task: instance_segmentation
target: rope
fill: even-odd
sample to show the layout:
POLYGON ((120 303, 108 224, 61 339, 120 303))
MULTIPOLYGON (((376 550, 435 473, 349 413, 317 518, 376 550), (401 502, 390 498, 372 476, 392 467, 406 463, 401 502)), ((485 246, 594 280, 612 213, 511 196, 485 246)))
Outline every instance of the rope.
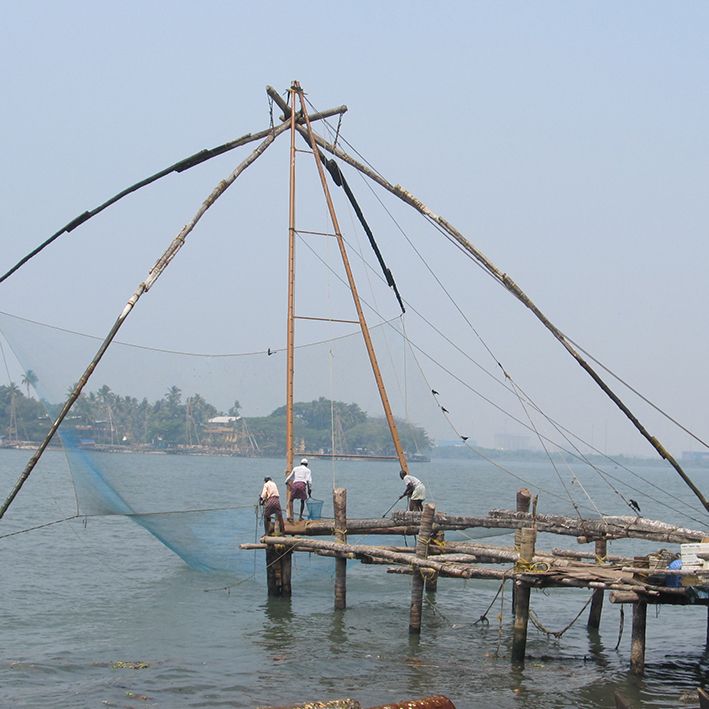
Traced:
POLYGON ((535 626, 539 630, 549 636, 553 636, 557 638, 561 638, 565 632, 569 630, 576 622, 590 603, 592 601, 593 595, 591 595, 587 600, 579 612, 568 625, 558 631, 554 631, 547 629, 539 620, 532 608, 529 609, 529 616, 535 626))
POLYGON ((547 561, 528 562, 520 559, 515 562, 514 569, 517 573, 538 574, 542 574, 547 572, 551 569, 551 565, 547 561))
POLYGON ((422 577, 427 580, 431 580, 437 576, 437 571, 433 569, 422 567, 418 567, 417 570, 422 577))
POLYGON ((500 608, 498 616, 498 637, 497 646, 495 652, 495 657, 499 657, 503 638, 503 629, 504 607, 504 583, 505 579, 503 576, 503 582, 498 592, 500 596, 500 608))
POLYGON ((479 618, 477 621, 474 621, 473 625, 477 625, 478 623, 489 624, 487 617, 488 614, 495 602, 497 598, 503 590, 505 584, 507 579, 503 577, 502 581, 496 593, 488 607, 485 611, 479 618))
MULTIPOLYGON (((443 365, 439 360, 407 338, 407 343, 410 347, 420 373, 431 389, 430 384, 415 353, 416 350, 460 384, 484 401, 528 430, 532 430, 526 423, 501 407, 443 365)), ((666 502, 647 493, 608 473, 601 473, 600 469, 585 458, 580 452, 576 453, 543 435, 544 439, 552 443, 561 451, 591 466, 605 481, 609 478, 626 486, 662 506, 703 525, 705 520, 694 517, 685 510, 679 510, 666 502)), ((516 474, 465 441, 466 437, 462 436, 450 417, 450 413, 439 405, 448 424, 458 437, 463 439, 467 448, 481 458, 505 473, 530 487, 535 488, 554 498, 564 499, 562 495, 538 486, 534 483, 516 474)), ((584 439, 565 428, 549 417, 545 417, 563 437, 562 430, 578 439, 597 453, 651 487, 658 489, 666 496, 672 497, 689 509, 692 509, 688 503, 648 480, 623 464, 590 445, 584 439)), ((504 386, 498 379, 461 349, 407 301, 406 307, 415 313, 438 334, 472 363, 491 377, 500 385, 504 386)), ((393 327, 392 321, 388 321, 369 303, 364 299, 360 300, 383 320, 383 324, 393 327)), ((304 242, 314 256, 328 269, 333 270, 306 241, 304 242)), ((375 272, 381 278, 373 267, 364 261, 364 265, 375 272)), ((336 273, 335 275, 346 286, 346 281, 336 273)), ((623 499, 622 495, 612 486, 610 487, 623 499)), ((577 447, 570 443, 573 448, 578 451, 577 447)))
POLYGON ((417 535, 416 539, 418 543, 424 544, 427 550, 430 541, 430 537, 425 537, 418 535, 417 535))
POLYGON ((620 613, 619 630, 618 639, 614 650, 617 652, 622 638, 624 626, 624 604, 621 604, 620 609, 620 613))
POLYGON ((61 519, 24 529, 9 533, 0 535, 0 539, 2 539, 13 536, 43 528, 68 521, 78 518, 80 515, 77 514, 61 519))
MULTIPOLYGON (((427 221, 435 228, 441 233, 463 253, 468 259, 472 260, 474 264, 481 268, 487 275, 491 276, 495 280, 500 281, 500 277, 498 275, 491 272, 485 268, 483 268, 482 264, 478 263, 476 259, 472 255, 462 248, 463 247, 450 237, 436 222, 432 221, 430 217, 426 217, 427 221)), ((406 239, 413 250, 416 251, 416 250, 408 236, 401 227, 396 221, 391 214, 368 181, 364 179, 364 176, 362 176, 362 180, 368 185, 372 193, 380 203, 380 204, 384 210, 389 216, 402 234, 406 239)), ((361 158, 363 162, 370 166, 375 173, 380 174, 356 149, 343 138, 343 142, 347 144, 353 151, 356 154, 361 158)), ((645 484, 657 487, 656 485, 638 475, 633 471, 629 471, 630 473, 641 479, 642 479, 645 484)), ((604 453, 598 450, 591 446, 591 448, 597 452, 602 454, 606 459, 613 460, 604 453)), ((668 509, 673 509, 663 501, 655 500, 668 509)), ((556 426, 556 424, 545 414, 537 407, 541 414, 556 426)), ((489 352, 498 365, 501 366, 498 360, 492 354, 492 352, 489 352)), ((684 501, 679 499, 672 495, 669 496, 673 497, 683 504, 688 504, 684 501)), ((332 128, 325 120, 325 124, 332 134, 332 128)), ((682 428, 684 428, 673 419, 669 419, 678 425, 682 428)), ((485 342, 481 340, 484 346, 490 351, 485 342)), ((470 326, 470 324, 466 317, 461 313, 466 321, 470 326)), ((612 374, 624 384, 626 383, 621 381, 617 376, 610 372, 612 374)), ((570 339, 563 335, 569 342, 573 342, 570 339)), ((595 466, 591 466, 598 472, 600 472, 595 466)), ((440 282, 440 281, 433 273, 433 277, 440 282)), ((611 486, 611 487, 617 494, 619 492, 611 486)), ((574 434, 572 434, 580 440, 583 440, 574 434)), ((707 444, 699 439, 697 439, 705 445, 707 444)), ((441 286, 446 293, 445 288, 444 289, 441 283, 441 286)), ((499 382, 496 377, 495 376, 495 380, 499 382)), ((584 350, 580 350, 587 354, 584 350)), ((660 410, 665 416, 666 414, 660 410)), ((695 517, 691 517, 697 521, 695 517)), ((682 429, 686 431, 688 429, 682 429)), ((608 372, 607 368, 604 367, 608 372)), ((603 479, 608 482, 605 478, 603 479)), ((456 305, 454 301, 452 302, 456 305)), ((618 465, 617 461, 613 461, 617 463, 618 465)), ((620 467, 625 467, 624 465, 620 467)), ((457 309, 460 311, 460 308, 457 309)), ((665 491, 662 492, 665 493, 665 491)))

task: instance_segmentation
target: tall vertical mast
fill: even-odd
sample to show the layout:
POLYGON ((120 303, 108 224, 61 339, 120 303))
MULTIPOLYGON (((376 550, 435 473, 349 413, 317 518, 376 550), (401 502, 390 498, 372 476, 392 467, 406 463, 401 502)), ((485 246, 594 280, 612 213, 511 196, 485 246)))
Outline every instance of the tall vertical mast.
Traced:
POLYGON ((296 158, 295 137, 295 120, 296 92, 299 87, 298 82, 293 82, 290 92, 290 135, 291 139, 290 148, 289 208, 288 261, 288 302, 287 325, 286 417, 286 473, 290 472, 293 466, 294 437, 293 432, 293 391, 294 369, 294 314, 295 292, 295 162, 296 158))
MULTIPOLYGON (((312 149, 336 238, 357 313, 360 326, 383 407, 401 469, 408 474, 408 464, 399 438, 398 431, 385 388, 364 314, 361 304, 337 218, 325 176, 324 170, 304 101, 301 87, 295 81, 292 90, 292 100, 296 90, 299 96, 301 112, 306 124, 310 144, 312 149)), ((291 112, 292 125, 294 130, 293 121, 295 110, 293 105, 291 112)))

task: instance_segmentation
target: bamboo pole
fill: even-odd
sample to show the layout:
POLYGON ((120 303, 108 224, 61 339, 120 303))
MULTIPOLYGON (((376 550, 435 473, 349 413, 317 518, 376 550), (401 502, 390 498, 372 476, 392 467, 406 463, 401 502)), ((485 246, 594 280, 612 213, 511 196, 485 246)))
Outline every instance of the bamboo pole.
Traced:
POLYGON ((52 439, 60 425, 81 393, 88 380, 140 297, 150 289, 184 244, 187 237, 209 208, 239 176, 245 169, 249 167, 284 130, 289 127, 286 123, 272 130, 263 142, 228 176, 219 183, 204 201, 193 217, 182 229, 174 239, 130 298, 96 353, 72 391, 42 442, 30 459, 11 492, 0 509, 0 518, 2 518, 29 476, 52 439))
POLYGON ((399 437, 398 430, 384 385, 373 344, 349 261, 346 248, 330 193, 319 151, 316 145, 315 135, 306 110, 301 88, 298 83, 294 81, 294 88, 299 93, 301 112, 305 119, 307 140, 311 146, 330 217, 348 282, 366 348, 393 443, 401 469, 408 474, 408 463, 399 437))
MULTIPOLYGON (((419 568, 413 573, 412 578, 409 630, 409 634, 419 635, 421 631, 424 578, 423 570, 419 568)), ((435 509, 435 505, 426 502, 423 510, 420 529, 417 536, 416 553, 416 558, 422 560, 426 559, 428 555, 428 547, 432 532, 432 526, 435 509)))
MULTIPOLYGON (((705 509, 709 512, 709 502, 671 454, 664 447, 656 437, 651 435, 639 420, 589 363, 585 360, 564 333, 555 326, 508 274, 500 270, 484 253, 465 238, 453 225, 430 209, 419 199, 399 185, 393 185, 377 172, 354 159, 343 150, 310 131, 316 143, 329 152, 343 160, 438 225, 481 265, 488 273, 535 315, 602 390, 624 414, 638 431, 650 444, 663 459, 667 460, 701 502, 705 509)), ((297 129, 304 135, 304 130, 300 125, 297 129)))
MULTIPOLYGON (((219 156, 246 144, 264 139, 273 131, 273 127, 254 133, 249 133, 220 145, 209 149, 204 149, 178 161, 150 176, 122 190, 99 205, 78 215, 25 256, 0 277, 0 284, 26 263, 65 233, 69 233, 90 219, 130 194, 174 172, 181 173, 213 158, 219 156)), ((327 118, 345 113, 348 109, 344 104, 337 107, 309 115, 312 123, 327 118)), ((303 122, 302 116, 296 121, 303 122)))
MULTIPOLYGON (((294 376, 294 359, 295 281, 295 191, 296 169, 295 130, 295 116, 293 112, 289 121, 290 133, 289 190, 288 266, 287 317, 287 355, 286 378, 286 447, 285 476, 289 475, 293 467, 293 398, 294 376)), ((293 503, 290 485, 287 485, 287 496, 288 520, 293 521, 293 503)), ((295 107, 296 93, 292 89, 290 94, 293 107, 295 107)))
POLYGON ((422 559, 415 555, 398 553, 367 545, 357 545, 311 539, 303 537, 292 537, 264 537, 261 541, 268 545, 283 545, 287 547, 295 547, 297 551, 312 551, 318 553, 322 550, 330 551, 342 555, 355 554, 359 559, 376 558, 385 559, 392 563, 434 570, 449 576, 468 578, 475 576, 479 578, 502 578, 504 572, 491 569, 475 569, 469 566, 439 562, 430 558, 422 559))
MULTIPOLYGON (((333 492, 333 504, 335 520, 335 535, 336 541, 346 545, 347 542, 347 518, 346 511, 347 491, 343 488, 336 488, 333 492)), ((335 577, 335 609, 341 610, 346 608, 346 585, 347 563, 346 557, 337 556, 335 563, 336 568, 335 577)))
POLYGON ((644 675, 646 631, 647 603, 643 600, 633 604, 633 614, 631 644, 631 673, 640 676, 644 675))
MULTIPOLYGON (((580 536, 618 538, 635 538, 674 543, 697 542, 708 536, 709 532, 682 528, 656 521, 625 516, 606 517, 601 519, 583 520, 558 516, 542 515, 533 516, 506 510, 492 510, 488 517, 455 516, 437 512, 434 518, 434 530, 460 530, 472 528, 493 528, 514 529, 527 526, 535 519, 538 531, 576 537, 580 536)), ((417 533, 421 512, 396 512, 390 518, 350 519, 347 524, 351 534, 372 534, 411 535, 417 533)), ((307 521, 303 534, 318 536, 332 535, 334 531, 334 520, 323 519, 307 521)))

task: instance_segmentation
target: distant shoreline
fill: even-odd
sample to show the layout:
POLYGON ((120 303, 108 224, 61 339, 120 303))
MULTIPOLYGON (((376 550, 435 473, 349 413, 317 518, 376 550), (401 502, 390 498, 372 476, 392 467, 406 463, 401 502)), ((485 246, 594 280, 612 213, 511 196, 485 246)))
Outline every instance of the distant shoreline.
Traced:
MULTIPOLYGON (((425 456, 418 454, 409 458, 410 463, 434 463, 438 460, 481 460, 485 458, 495 461, 541 463, 549 461, 549 456, 542 451, 510 450, 448 446, 441 446, 430 449, 425 456)), ((278 458, 272 452, 267 455, 247 455, 227 449, 214 447, 184 447, 160 448, 111 444, 95 444, 80 447, 84 450, 107 453, 141 453, 155 455, 214 456, 248 458, 278 458)), ((644 466, 657 464, 661 462, 658 458, 619 454, 605 456, 601 454, 584 455, 585 460, 598 464, 607 464, 611 462, 623 465, 644 466)), ((394 456, 377 455, 367 456, 345 453, 337 453, 333 456, 327 453, 311 453, 304 454, 323 459, 352 460, 362 462, 373 460, 396 463, 398 459, 394 456)), ((11 443, 0 441, 0 450, 35 450, 41 442, 29 441, 19 441, 11 443)), ((563 453, 551 453, 551 459, 555 462, 579 463, 579 458, 563 453)), ((699 468, 709 468, 709 461, 681 460, 683 465, 699 468)), ((58 439, 49 444, 51 449, 58 450, 64 447, 58 439)))

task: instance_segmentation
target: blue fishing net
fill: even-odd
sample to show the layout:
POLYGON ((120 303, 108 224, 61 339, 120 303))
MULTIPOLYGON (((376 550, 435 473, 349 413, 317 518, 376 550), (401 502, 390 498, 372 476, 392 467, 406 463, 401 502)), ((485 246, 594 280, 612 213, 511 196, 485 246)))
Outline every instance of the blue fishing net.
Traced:
MULTIPOLYGON (((259 435, 240 427, 241 417, 225 415, 237 399, 249 422, 267 416, 282 403, 284 390, 283 353, 254 352, 231 355, 202 355, 164 351, 116 342, 108 350, 81 396, 90 398, 91 408, 79 399, 57 432, 69 465, 76 496, 78 514, 90 516, 121 515, 132 519, 195 569, 228 572, 240 577, 254 573, 254 550, 240 550, 238 545, 256 541, 264 531, 257 500, 266 474, 280 484, 284 508, 283 460, 259 449, 259 435), (125 422, 124 409, 144 397, 151 416, 159 416, 161 409, 154 402, 164 400, 171 390, 180 403, 201 399, 214 405, 211 418, 225 419, 234 430, 218 450, 204 439, 210 424, 187 413, 175 434, 176 441, 163 441, 150 433, 151 423, 146 414, 145 432, 125 422)), ((34 372, 34 387, 48 413, 46 425, 55 418, 67 395, 100 345, 100 339, 0 313, 0 329, 24 371, 34 372)), ((342 380, 337 398, 377 411, 378 397, 373 381, 369 387, 361 383, 372 379, 359 332, 309 346, 299 352, 301 378, 296 399, 306 402, 331 395, 333 378, 342 380)), ((296 568, 307 567, 309 573, 332 573, 332 561, 297 553, 296 568)), ((401 406, 395 387, 390 398, 395 409, 401 406)), ((327 488, 320 482, 319 492, 323 498, 327 488)), ((309 442, 300 441, 296 444, 312 447, 309 442)))

